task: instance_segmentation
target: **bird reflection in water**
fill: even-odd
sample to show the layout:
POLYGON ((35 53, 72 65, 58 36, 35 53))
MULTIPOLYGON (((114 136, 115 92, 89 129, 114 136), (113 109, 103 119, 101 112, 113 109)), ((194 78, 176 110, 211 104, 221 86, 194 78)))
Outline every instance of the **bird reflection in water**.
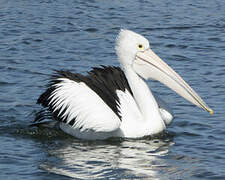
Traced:
POLYGON ((75 142, 68 144, 61 145, 62 141, 54 147, 56 148, 49 148, 48 153, 51 158, 47 159, 47 161, 42 164, 41 168, 49 172, 74 178, 88 179, 91 178, 118 178, 120 177, 129 178, 147 177, 146 178, 154 177, 156 180, 159 176, 158 172, 165 168, 168 169, 170 168, 166 162, 163 157, 168 156, 169 148, 175 144, 171 139, 162 140, 162 139, 145 140, 147 139, 135 140, 122 140, 118 141, 118 139, 116 140, 91 142, 87 141, 70 140, 75 142))

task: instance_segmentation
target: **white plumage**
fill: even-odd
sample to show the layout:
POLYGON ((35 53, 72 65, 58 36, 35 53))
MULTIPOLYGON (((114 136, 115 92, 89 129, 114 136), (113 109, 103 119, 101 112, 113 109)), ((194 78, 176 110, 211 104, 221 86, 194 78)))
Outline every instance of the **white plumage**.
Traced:
MULTIPOLYGON (((173 116, 171 112, 161 100, 155 97, 143 79, 157 79, 194 104, 212 113, 213 112, 190 86, 174 71, 151 50, 148 40, 140 35, 128 30, 121 30, 116 42, 116 52, 123 71, 119 68, 113 67, 109 67, 95 68, 85 76, 80 74, 75 74, 65 71, 59 71, 53 76, 49 88, 38 98, 38 103, 43 105, 54 119, 59 122, 59 127, 67 133, 79 138, 86 139, 105 139, 111 137, 120 137, 137 138, 149 135, 153 135, 162 132, 172 122, 173 116)), ((41 111, 38 115, 35 121, 40 123, 46 116, 46 111, 41 111)))
POLYGON ((91 90, 85 83, 81 82, 77 83, 68 79, 59 79, 63 81, 56 85, 56 90, 52 94, 50 103, 55 102, 53 106, 55 110, 60 109, 59 115, 63 117, 63 119, 67 119, 68 124, 75 118, 77 119, 72 126, 74 128, 79 129, 82 131, 87 129, 91 129, 97 132, 108 132, 113 131, 120 126, 120 120, 115 114, 94 91, 91 90))

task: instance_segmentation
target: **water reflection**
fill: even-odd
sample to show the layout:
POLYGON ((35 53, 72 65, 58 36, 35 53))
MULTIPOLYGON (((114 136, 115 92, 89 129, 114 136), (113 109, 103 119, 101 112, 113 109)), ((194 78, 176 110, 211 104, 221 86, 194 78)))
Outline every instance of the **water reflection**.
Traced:
POLYGON ((164 167, 168 167, 167 163, 163 157, 167 155, 169 151, 170 145, 171 147, 174 143, 170 140, 171 141, 157 139, 153 140, 124 140, 119 142, 114 140, 109 142, 81 142, 77 141, 73 142, 69 142, 72 144, 63 144, 59 143, 56 148, 48 148, 48 152, 49 156, 46 161, 46 162, 41 165, 41 168, 49 172, 58 174, 63 175, 69 177, 85 179, 92 178, 120 178, 118 177, 133 178, 144 177, 157 179, 159 177, 158 172, 164 167))

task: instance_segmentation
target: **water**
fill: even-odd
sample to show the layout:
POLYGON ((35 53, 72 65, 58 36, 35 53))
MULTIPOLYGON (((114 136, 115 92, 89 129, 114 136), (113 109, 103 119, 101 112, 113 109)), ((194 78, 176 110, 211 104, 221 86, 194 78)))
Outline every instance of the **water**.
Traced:
POLYGON ((0 179, 86 179, 128 179, 135 178, 158 179, 225 179, 224 141, 225 135, 225 104, 225 58, 225 2, 204 0, 178 1, 117 1, 47 0, 23 1, 1 0, 0 13, 0 135, 0 179), (191 105, 186 101, 161 84, 154 82, 149 83, 152 89, 158 92, 171 106, 176 117, 167 134, 163 136, 152 140, 148 138, 136 140, 126 140, 116 139, 92 142, 78 140, 58 131, 49 131, 27 127, 33 118, 33 114, 41 108, 36 103, 36 99, 44 90, 48 75, 52 74, 53 69, 67 69, 82 73, 91 69, 92 66, 107 65, 118 65, 114 51, 114 41, 121 27, 130 29, 146 36, 150 41, 153 50, 170 65, 196 90, 216 113, 212 116, 200 109, 191 105))

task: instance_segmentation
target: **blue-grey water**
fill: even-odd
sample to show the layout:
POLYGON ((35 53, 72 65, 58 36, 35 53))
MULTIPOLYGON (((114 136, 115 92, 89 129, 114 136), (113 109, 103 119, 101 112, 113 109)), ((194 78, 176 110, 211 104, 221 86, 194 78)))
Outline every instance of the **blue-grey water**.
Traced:
POLYGON ((225 179, 225 56, 225 1, 216 0, 212 1, 204 0, 176 1, 120 0, 111 1, 55 0, 0 0, 0 179, 30 179, 43 179, 47 180, 58 179, 136 179, 140 178, 151 179, 225 179), (33 119, 35 113, 41 108, 36 104, 36 100, 46 87, 47 79, 54 69, 68 69, 74 72, 84 73, 94 66, 105 65, 119 65, 114 50, 114 42, 120 28, 126 28, 145 35, 150 41, 152 49, 185 79, 202 97, 215 112, 213 116, 189 103, 166 87, 156 82, 149 82, 151 89, 157 92, 170 105, 174 112, 176 118, 167 133, 156 139, 145 138, 137 140, 127 140, 117 139, 105 141, 82 141, 69 136, 59 131, 49 131, 45 129, 35 129, 28 126, 33 119))

